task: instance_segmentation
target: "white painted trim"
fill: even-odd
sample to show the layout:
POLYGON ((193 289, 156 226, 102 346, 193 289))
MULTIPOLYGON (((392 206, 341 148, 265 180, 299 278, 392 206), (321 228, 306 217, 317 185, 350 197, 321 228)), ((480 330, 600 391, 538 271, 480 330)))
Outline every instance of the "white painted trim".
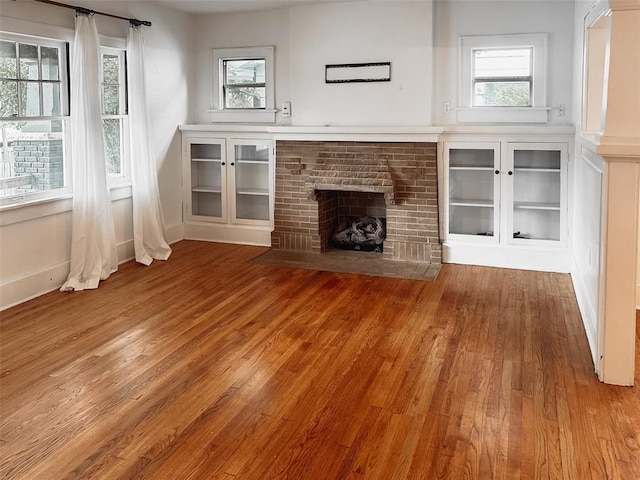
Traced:
MULTIPOLYGON (((7 205, 0 209, 0 227, 53 215, 72 211, 73 207, 72 193, 67 193, 63 195, 51 198, 41 199, 37 199, 30 202, 12 205, 7 205)), ((132 197, 132 188, 130 183, 126 184, 115 185, 110 187, 110 197, 112 202, 132 197)))
POLYGON ((244 123, 248 122, 267 123, 275 123, 275 46, 264 46, 260 47, 251 47, 212 49, 212 75, 213 81, 212 106, 210 113, 212 122, 233 122, 244 123), (244 58, 265 58, 265 89, 266 93, 265 104, 265 109, 257 109, 229 110, 224 108, 223 93, 223 61, 227 59, 241 59, 244 58))
POLYGON ((184 239, 184 223, 181 223, 165 227, 165 234, 167 243, 172 244, 176 243, 184 239))
POLYGON ((212 122, 231 123, 229 122, 245 123, 249 122, 260 123, 275 123, 276 111, 275 109, 248 109, 246 110, 209 110, 212 122))
POLYGON ((443 262, 450 263, 496 267, 501 268, 520 269, 564 273, 571 272, 572 258, 570 250, 565 248, 543 248, 538 246, 529 248, 519 246, 491 245, 480 245, 476 243, 460 243, 446 240, 443 244, 443 262))
POLYGON ((528 107, 475 107, 473 108, 456 108, 456 115, 457 121, 463 123, 496 123, 500 122, 517 123, 548 123, 548 113, 551 109, 547 107, 542 108, 528 107))
POLYGON ((196 240, 216 242, 271 247, 271 232, 274 228, 270 226, 255 226, 235 225, 215 224, 193 223, 186 223, 184 227, 184 238, 190 240, 196 240))
MULTIPOLYGON (((67 261, 60 264, 47 267, 41 270, 16 278, 11 279, 0 284, 0 312, 11 307, 59 289, 66 280, 69 273, 70 263, 71 262, 67 261)), ((132 239, 117 244, 118 265, 124 263, 134 258, 134 243, 132 239)))
POLYGON ((528 33, 522 34, 463 36, 459 38, 459 65, 457 122, 487 123, 498 122, 521 123, 547 123, 548 112, 547 86, 548 82, 547 65, 548 33, 528 33), (533 82, 531 96, 532 103, 531 107, 522 108, 506 107, 473 107, 472 82, 473 78, 472 65, 472 50, 487 48, 491 49, 510 48, 515 47, 533 47, 532 70, 532 78, 533 82))
POLYGON ((598 314, 588 294, 584 282, 584 278, 580 269, 580 265, 575 257, 573 257, 573 264, 571 273, 571 277, 579 309, 582 319, 591 353, 595 372, 597 374, 599 370, 598 353, 598 338, 597 334, 598 314))

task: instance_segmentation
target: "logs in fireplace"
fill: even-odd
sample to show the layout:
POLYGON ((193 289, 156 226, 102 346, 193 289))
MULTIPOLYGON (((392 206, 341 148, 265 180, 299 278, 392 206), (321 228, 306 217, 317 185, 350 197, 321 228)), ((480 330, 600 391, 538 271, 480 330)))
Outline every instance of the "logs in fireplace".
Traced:
POLYGON ((341 219, 338 224, 332 237, 332 242, 335 247, 346 250, 352 250, 383 253, 383 243, 385 236, 385 219, 378 217, 358 217, 348 216, 341 219))

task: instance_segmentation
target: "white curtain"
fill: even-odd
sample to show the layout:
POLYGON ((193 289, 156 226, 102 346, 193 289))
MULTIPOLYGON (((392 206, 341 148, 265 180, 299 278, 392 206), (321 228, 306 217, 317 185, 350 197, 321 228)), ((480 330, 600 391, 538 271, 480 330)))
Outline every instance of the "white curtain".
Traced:
POLYGON ((107 180, 101 112, 99 73, 99 41, 94 18, 79 14, 76 18, 76 26, 71 67, 71 150, 73 162, 73 200, 70 274, 65 284, 61 287, 62 291, 97 288, 99 281, 104 279, 117 270, 117 253, 113 218, 107 180))
POLYGON ((129 107, 131 164, 132 177, 134 244, 136 261, 148 266, 154 259, 165 260, 169 258, 171 250, 164 237, 163 220, 159 195, 156 166, 151 151, 148 126, 149 122, 146 100, 146 91, 144 65, 144 42, 142 32, 139 27, 132 26, 129 30, 127 46, 128 65, 129 107))

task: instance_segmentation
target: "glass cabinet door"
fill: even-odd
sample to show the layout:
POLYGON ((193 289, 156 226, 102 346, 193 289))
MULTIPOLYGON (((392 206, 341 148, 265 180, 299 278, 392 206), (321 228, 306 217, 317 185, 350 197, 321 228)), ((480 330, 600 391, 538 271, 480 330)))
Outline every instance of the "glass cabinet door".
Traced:
POLYGON ((465 235, 479 237, 490 237, 498 239, 498 204, 497 199, 499 194, 498 157, 499 147, 490 145, 486 147, 472 148, 467 145, 460 148, 453 144, 447 147, 446 151, 448 155, 448 193, 449 197, 448 234, 465 235))
POLYGON ((193 143, 189 144, 190 151, 191 205, 191 214, 195 216, 216 218, 223 219, 225 203, 223 196, 224 178, 224 159, 223 154, 224 150, 222 141, 217 143, 193 143))
POLYGON ((509 154, 512 164, 509 172, 513 182, 511 187, 512 201, 511 224, 509 228, 511 242, 538 240, 543 241, 558 241, 562 240, 563 213, 565 209, 563 203, 562 187, 564 174, 563 161, 563 148, 546 145, 537 146, 535 145, 518 144, 509 146, 509 154))
POLYGON ((270 160, 272 145, 270 141, 242 141, 238 140, 233 142, 233 161, 232 165, 235 191, 234 200, 234 220, 247 223, 262 222, 269 222, 271 218, 271 164, 270 160))

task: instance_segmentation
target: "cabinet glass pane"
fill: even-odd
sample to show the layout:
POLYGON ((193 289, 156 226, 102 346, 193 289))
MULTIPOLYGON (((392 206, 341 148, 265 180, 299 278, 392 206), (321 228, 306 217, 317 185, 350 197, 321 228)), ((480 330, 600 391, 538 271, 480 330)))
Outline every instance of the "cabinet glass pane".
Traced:
POLYGON ((263 195, 243 194, 236 194, 236 218, 240 219, 261 220, 267 221, 270 219, 269 212, 269 198, 268 194, 263 195))
POLYGON ((450 167, 475 167, 494 168, 494 150, 482 149, 451 149, 449 152, 449 163, 450 167))
POLYGON ((240 194, 256 194, 258 193, 268 195, 269 191, 269 173, 268 164, 248 163, 236 162, 235 170, 236 192, 240 194))
POLYGON ((514 150, 514 168, 517 169, 521 168, 544 169, 552 169, 559 170, 561 166, 561 152, 557 150, 553 151, 539 150, 514 150))
POLYGON ((222 183, 222 168, 220 162, 192 161, 191 166, 191 172, 192 190, 203 189, 207 189, 220 191, 222 183))
POLYGON ((560 207, 561 187, 561 177, 560 172, 516 170, 514 173, 514 202, 516 206, 523 203, 536 204, 543 206, 555 206, 560 207))
POLYGON ((513 223, 514 227, 513 238, 519 238, 537 240, 549 240, 560 241, 560 210, 528 209, 530 208, 515 208, 514 211, 513 223))
POLYGON ((449 198, 452 203, 462 200, 480 201, 486 204, 493 204, 494 198, 494 174, 492 170, 450 170, 449 189, 449 198))
POLYGON ((269 145, 235 145, 235 157, 236 163, 240 162, 261 162, 268 163, 269 159, 269 145))
POLYGON ((485 208, 474 206, 455 206, 450 206, 449 229, 449 233, 456 234, 486 236, 493 236, 494 232, 493 221, 494 223, 494 212, 493 208, 485 208))
POLYGON ((191 144, 191 159, 200 159, 221 160, 221 144, 191 144))
POLYGON ((192 191, 192 214, 199 216, 222 217, 222 202, 221 193, 217 192, 208 192, 192 191))

